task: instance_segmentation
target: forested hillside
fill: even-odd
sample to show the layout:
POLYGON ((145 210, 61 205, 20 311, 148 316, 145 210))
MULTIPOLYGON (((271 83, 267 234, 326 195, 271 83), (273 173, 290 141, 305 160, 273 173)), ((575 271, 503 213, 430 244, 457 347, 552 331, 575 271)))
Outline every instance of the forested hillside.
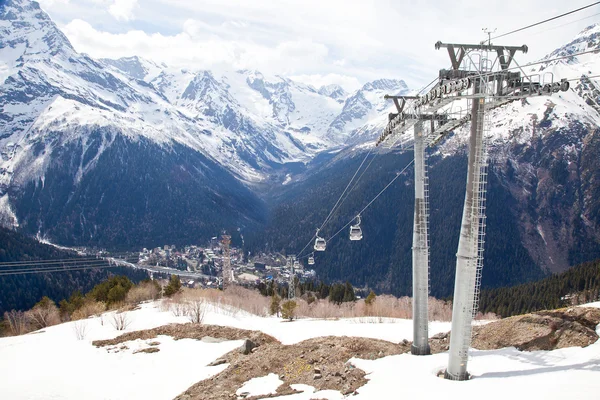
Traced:
POLYGON ((112 144, 98 155, 104 137, 114 134, 100 128, 91 137, 92 143, 80 141, 52 150, 58 162, 46 171, 43 183, 39 180, 32 180, 20 190, 15 190, 10 197, 15 199, 15 212, 19 219, 21 229, 30 234, 45 232, 57 242, 67 246, 80 245, 95 245, 109 249, 128 250, 172 244, 181 245, 209 240, 223 229, 233 231, 238 228, 259 225, 264 217, 264 206, 257 196, 218 165, 201 154, 180 145, 173 144, 166 149, 141 139, 136 142, 120 135, 110 139, 112 144), (97 166, 81 177, 81 166, 93 165, 97 166))
POLYGON ((600 259, 578 265, 562 273, 553 275, 536 282, 532 282, 516 286, 484 290, 481 293, 479 310, 483 312, 493 312, 504 317, 532 312, 538 310, 553 309, 574 304, 578 304, 600 300, 600 259))
MULTIPOLYGON (((412 233, 414 192, 413 183, 413 171, 412 166, 362 214, 364 240, 357 242, 350 242, 347 228, 328 243, 326 252, 316 254, 316 270, 320 279, 330 282, 348 280, 357 287, 368 286, 382 292, 388 292, 398 296, 410 295, 412 288, 412 233)), ((254 251, 264 248, 292 253, 300 251, 312 236, 344 189, 364 157, 364 152, 354 157, 345 157, 323 167, 279 197, 264 231, 245 239, 247 247, 254 251)), ((431 161, 430 181, 431 295, 438 297, 449 297, 453 291, 456 254, 464 197, 466 169, 466 156, 459 155, 431 161)), ((483 287, 497 287, 513 285, 542 278, 546 275, 533 261, 521 243, 516 220, 510 211, 514 200, 497 179, 495 173, 490 173, 487 214, 488 220, 483 287)), ((412 160, 412 152, 402 154, 390 153, 377 156, 356 187, 320 233, 326 238, 331 237, 352 218, 400 171, 412 160)), ((306 251, 312 251, 312 243, 306 251)), ((365 164, 369 164, 371 155, 365 164)))
MULTIPOLYGON (((76 271, 45 273, 19 274, 0 276, 0 315, 11 309, 22 310, 29 309, 44 296, 48 296, 56 302, 68 297, 75 291, 87 292, 98 283, 105 280, 111 275, 126 275, 136 283, 147 277, 147 273, 144 271, 121 267, 106 269, 93 269, 76 271)), ((49 245, 43 244, 19 233, 0 227, 0 262, 44 260, 53 259, 77 259, 78 257, 73 253, 61 250, 49 245)), ((13 266, 0 266, 0 271, 6 271, 16 268, 13 266)))

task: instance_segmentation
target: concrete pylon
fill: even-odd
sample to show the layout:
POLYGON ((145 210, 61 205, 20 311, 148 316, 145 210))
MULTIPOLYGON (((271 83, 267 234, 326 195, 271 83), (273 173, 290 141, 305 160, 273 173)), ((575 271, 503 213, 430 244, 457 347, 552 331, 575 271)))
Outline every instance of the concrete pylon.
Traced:
MULTIPOLYGON (((471 343, 472 323, 478 300, 480 270, 478 272, 481 241, 482 224, 485 224, 485 214, 482 206, 485 199, 485 192, 487 159, 485 155, 484 128, 484 121, 485 99, 483 97, 472 100, 472 122, 470 136, 468 160, 468 173, 466 191, 457 256, 450 345, 448 366, 445 375, 445 379, 458 380, 465 380, 469 378, 467 370, 468 352, 471 343)), ((475 94, 480 93, 480 82, 474 89, 475 94)))

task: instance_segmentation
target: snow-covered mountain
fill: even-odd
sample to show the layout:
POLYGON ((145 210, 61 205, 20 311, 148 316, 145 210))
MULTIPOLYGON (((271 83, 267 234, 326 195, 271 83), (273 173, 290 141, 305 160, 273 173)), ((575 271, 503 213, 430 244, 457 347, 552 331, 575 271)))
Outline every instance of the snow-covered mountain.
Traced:
POLYGON ((369 125, 373 125, 373 120, 378 121, 382 120, 382 116, 386 116, 392 109, 390 102, 384 99, 384 95, 405 95, 410 91, 403 80, 381 79, 366 84, 360 89, 347 98, 341 113, 333 120, 328 131, 328 137, 333 138, 342 135, 346 140, 364 130, 364 126, 369 125))
MULTIPOLYGON (((235 225, 258 224, 266 210, 256 194, 276 179, 297 182, 287 169, 307 164, 320 154, 371 141, 382 131, 393 105, 382 96, 411 93, 402 80, 382 79, 364 84, 360 89, 348 94, 336 84, 315 88, 281 76, 270 76, 251 70, 212 71, 176 68, 135 57, 96 60, 77 51, 36 2, 29 0, 7 0, 0 7, 0 218, 4 224, 21 224, 26 231, 82 243, 99 238, 120 218, 109 201, 130 203, 136 212, 116 211, 135 216, 128 223, 148 233, 160 227, 158 215, 185 216, 190 230, 201 221, 213 229, 224 219, 235 225), (112 192, 129 195, 128 200, 110 199, 112 192)), ((515 102, 495 110, 492 115, 491 144, 492 166, 518 204, 513 211, 519 217, 522 238, 531 254, 541 266, 566 265, 578 260, 573 236, 598 241, 600 185, 594 184, 600 166, 597 160, 600 93, 598 78, 586 78, 600 71, 598 52, 535 65, 526 72, 540 74, 540 79, 569 77, 573 91, 515 102)), ((546 60, 584 50, 598 50, 600 27, 595 24, 547 56, 546 60)), ((448 137, 433 151, 448 158, 465 150, 467 132, 465 128, 448 137)), ((117 240, 114 231, 105 238, 106 243, 117 240)), ((343 151, 339 157, 355 151, 343 151)))
MULTIPOLYGON (((568 79, 572 87, 569 91, 515 101, 490 111, 490 128, 488 132, 490 159, 487 211, 488 217, 483 285, 513 284, 534 278, 541 271, 558 272, 578 263, 600 258, 600 91, 600 25, 592 25, 544 58, 545 62, 524 68, 526 73, 539 76, 540 81, 568 79), (555 60, 581 52, 589 53, 555 60)), ((405 189, 394 185, 363 216, 363 247, 354 246, 338 238, 328 245, 328 251, 321 256, 322 266, 316 266, 318 274, 334 281, 348 279, 358 285, 366 285, 401 295, 410 292, 410 252, 412 203, 398 200, 412 197, 409 171, 405 189), (343 259, 343 270, 337 267, 343 259), (380 233, 385 229, 385 241, 380 233)), ((264 231, 275 249, 289 243, 302 247, 322 222, 333 203, 356 172, 366 152, 388 123, 388 116, 381 112, 352 132, 347 143, 352 144, 319 170, 312 171, 305 179, 295 179, 302 184, 287 189, 286 198, 272 214, 285 218, 276 218, 264 231)), ((429 150, 431 155, 432 265, 432 289, 436 295, 446 296, 452 293, 443 287, 454 274, 456 244, 451 238, 458 239, 463 202, 469 125, 457 130, 429 150)), ((375 158, 372 166, 364 175, 340 210, 324 235, 333 234, 349 220, 392 179, 411 154, 399 156, 396 149, 375 158)), ((363 104, 358 93, 354 104, 363 104)), ((451 111, 459 112, 458 102, 451 111)))
POLYGON ((323 85, 318 91, 319 94, 327 96, 332 98, 339 102, 343 103, 346 99, 348 97, 348 93, 340 86, 336 84, 332 84, 328 85, 323 85))
POLYGON ((90 131, 99 126, 114 129, 130 138, 143 137, 162 146, 175 142, 182 144, 214 160, 246 182, 257 182, 267 179, 270 168, 290 162, 307 162, 318 152, 333 146, 342 144, 348 129, 353 129, 375 107, 364 102, 357 108, 355 97, 367 92, 378 97, 382 92, 375 91, 378 82, 357 92, 343 104, 346 94, 341 88, 334 85, 318 90, 279 76, 267 77, 257 71, 196 71, 172 68, 136 57, 96 60, 75 51, 67 39, 35 2, 28 0, 9 0, 0 5, 1 24, 0 45, 1 116, 5 123, 0 129, 0 150, 3 154, 0 181, 4 185, 42 177, 50 151, 43 158, 35 155, 37 167, 25 169, 24 164, 31 164, 32 147, 39 142, 45 143, 47 149, 80 136, 65 134, 83 129, 90 131), (48 131, 62 132, 49 141, 48 131), (354 125, 346 126, 349 121, 355 121, 354 125))
MULTIPOLYGON (((68 40, 36 2, 29 0, 7 0, 0 5, 0 218, 5 224, 20 225, 29 232, 54 235, 60 224, 49 223, 48 213, 56 213, 57 220, 80 226, 79 238, 97 238, 104 222, 99 214, 93 217, 87 213, 101 213, 100 204, 108 198, 102 179, 108 179, 119 193, 130 193, 133 180, 137 189, 151 183, 172 194, 174 184, 180 184, 182 192, 197 192, 192 210, 209 212, 210 204, 226 202, 233 208, 219 211, 240 221, 256 221, 262 212, 260 202, 246 187, 267 181, 288 163, 307 163, 319 152, 343 144, 349 129, 333 121, 355 121, 368 115, 363 111, 347 116, 351 98, 341 88, 333 86, 318 89, 278 76, 266 76, 257 71, 210 71, 175 68, 136 57, 96 60, 75 50, 68 40), (169 168, 184 171, 189 182, 173 181, 176 172, 157 178, 169 168), (164 167, 160 172, 148 175, 138 163, 164 167), (207 195, 214 199, 205 204, 198 200, 207 195), (90 197, 91 192, 99 194, 97 200, 90 197), (121 180, 112 179, 121 173, 121 180)), ((147 200, 131 200, 135 208, 145 203, 146 212, 161 213, 163 205, 156 210, 149 205, 151 195, 147 189, 141 196, 147 200)), ((177 213, 189 208, 177 203, 164 206, 177 213)), ((213 213, 205 217, 217 223, 221 217, 213 213)), ((382 94, 369 89, 373 97, 382 94)))

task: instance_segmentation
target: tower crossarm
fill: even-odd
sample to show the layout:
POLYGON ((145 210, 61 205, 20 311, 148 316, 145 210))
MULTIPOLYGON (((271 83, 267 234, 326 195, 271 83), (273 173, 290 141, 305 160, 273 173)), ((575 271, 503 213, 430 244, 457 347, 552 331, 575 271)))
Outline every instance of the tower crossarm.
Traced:
POLYGON ((518 46, 506 46, 481 43, 477 44, 462 44, 456 43, 454 44, 438 42, 434 44, 436 49, 446 48, 448 52, 453 70, 459 70, 461 64, 468 51, 476 51, 497 52, 499 63, 502 70, 508 70, 517 50, 527 54, 528 48, 526 45, 518 46))

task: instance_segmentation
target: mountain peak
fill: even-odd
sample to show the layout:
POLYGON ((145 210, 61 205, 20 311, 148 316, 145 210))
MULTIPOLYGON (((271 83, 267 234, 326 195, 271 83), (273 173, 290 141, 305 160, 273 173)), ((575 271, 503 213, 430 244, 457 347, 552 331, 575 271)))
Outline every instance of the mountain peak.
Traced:
POLYGON ((576 38, 581 37, 588 37, 588 36, 600 33, 600 23, 597 23, 590 25, 583 29, 576 37, 576 38))
POLYGON ((338 101, 343 101, 347 97, 347 93, 340 85, 334 84, 325 85, 318 89, 318 93, 325 96, 330 97, 338 101))
POLYGON ((101 59, 102 62, 116 68, 131 78, 139 80, 150 81, 160 74, 161 71, 168 67, 163 63, 157 64, 152 61, 136 56, 132 56, 128 57, 124 57, 117 59, 109 59, 107 58, 101 59))
POLYGON ((365 91, 386 90, 392 91, 403 90, 407 89, 407 85, 403 80, 391 79, 378 79, 367 83, 363 86, 361 90, 365 91))
MULTIPOLYGON (((600 50, 600 24, 594 24, 587 27, 580 32, 567 44, 555 50, 543 59, 548 59, 558 57, 563 57, 591 50, 600 50)), ((572 57, 561 62, 569 63, 573 61, 572 57)))
MULTIPOLYGON (((17 56, 26 55, 30 58, 47 58, 48 54, 54 57, 63 52, 69 55, 74 52, 72 45, 63 33, 58 28, 50 18, 40 7, 38 2, 27 0, 5 0, 0 2, 0 60, 6 62, 9 54, 13 57, 17 56), (17 54, 14 49, 22 49, 23 54, 17 54)), ((16 60, 7 60, 11 62, 16 60)))

